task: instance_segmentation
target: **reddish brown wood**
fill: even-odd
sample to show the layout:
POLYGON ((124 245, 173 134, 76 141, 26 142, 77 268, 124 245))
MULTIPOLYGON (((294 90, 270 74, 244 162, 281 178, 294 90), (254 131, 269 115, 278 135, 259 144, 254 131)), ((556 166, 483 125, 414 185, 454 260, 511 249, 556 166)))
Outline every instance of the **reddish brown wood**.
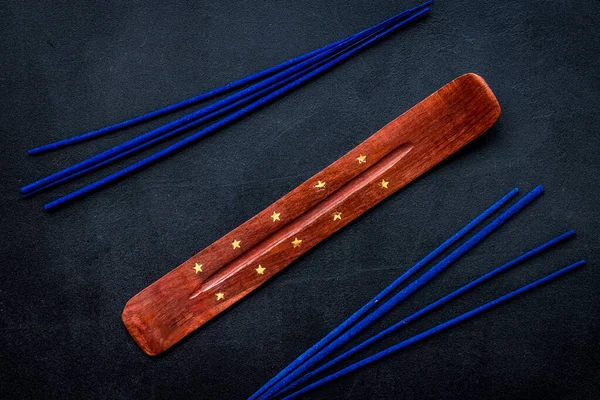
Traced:
POLYGON ((391 122, 351 151, 246 222, 227 234, 133 297, 127 304, 121 318, 134 339, 149 356, 159 354, 249 293, 318 243, 467 144, 487 130, 498 118, 500 110, 497 100, 483 79, 475 74, 466 74, 454 80, 391 122), (196 264, 202 264, 201 272, 195 271, 196 264), (302 242, 295 247, 292 242, 297 238, 302 242), (233 245, 234 241, 240 241, 239 248, 233 245), (279 220, 271 216, 279 212, 279 220))

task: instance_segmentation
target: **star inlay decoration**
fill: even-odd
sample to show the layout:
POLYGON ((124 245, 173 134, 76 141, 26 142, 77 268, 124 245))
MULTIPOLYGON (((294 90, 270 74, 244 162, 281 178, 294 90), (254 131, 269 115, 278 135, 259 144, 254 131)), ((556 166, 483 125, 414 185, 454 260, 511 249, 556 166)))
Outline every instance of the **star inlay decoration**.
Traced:
POLYGON ((241 247, 240 248, 241 241, 239 240, 234 240, 232 243, 233 250, 234 249, 240 249, 241 247))
POLYGON ((196 274, 200 272, 203 272, 202 268, 203 266, 203 264, 195 263, 195 266, 193 268, 196 274))
POLYGON ((366 157, 368 156, 361 154, 357 159, 358 163, 361 164, 366 163, 366 157))
POLYGON ((340 220, 342 219, 342 213, 340 212, 335 212, 333 215, 333 221, 340 220))
POLYGON ((380 186, 384 189, 388 189, 388 187, 389 181, 387 181, 384 179, 383 178, 380 184, 380 186))
POLYGON ((224 300, 225 298, 225 294, 222 292, 218 292, 220 293, 216 293, 216 299, 217 301, 224 300))
POLYGON ((280 214, 282 213, 278 213, 274 211, 272 215, 271 216, 271 217, 273 221, 273 222, 280 221, 280 214))
POLYGON ((293 248, 299 247, 301 245, 302 241, 303 240, 301 240, 296 237, 291 243, 293 246, 293 248))
POLYGON ((325 188, 326 184, 326 182, 318 180, 317 185, 316 183, 314 187, 320 189, 325 188))
POLYGON ((264 271, 267 269, 261 266, 263 265, 259 265, 256 269, 257 274, 262 275, 264 275, 264 271))

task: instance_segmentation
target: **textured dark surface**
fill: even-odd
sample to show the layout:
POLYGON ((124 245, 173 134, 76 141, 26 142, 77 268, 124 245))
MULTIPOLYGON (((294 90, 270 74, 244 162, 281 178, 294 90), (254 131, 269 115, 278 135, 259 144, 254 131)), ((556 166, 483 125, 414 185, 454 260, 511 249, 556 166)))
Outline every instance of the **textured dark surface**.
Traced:
POLYGON ((158 1, 110 5, 105 2, 15 2, 2 4, 0 77, 2 157, 0 312, 0 398, 244 398, 425 254, 515 185, 526 191, 541 182, 547 194, 369 332, 380 328, 541 242, 574 227, 578 238, 448 305, 379 345, 383 348, 564 265, 585 257, 589 266, 472 321, 309 394, 312 399, 416 398, 431 399, 597 399, 600 395, 599 227, 598 178, 600 134, 598 55, 600 2, 540 1, 500 3, 493 1, 437 2, 430 17, 395 35, 280 101, 159 164, 57 212, 44 215, 42 204, 105 174, 107 170, 28 201, 18 199, 21 186, 145 130, 139 127, 93 142, 34 158, 25 155, 28 148, 122 120, 220 85, 358 31, 415 4, 409 1, 346 1, 242 2, 234 1, 192 2, 170 6, 158 1), (396 116, 465 71, 481 74, 493 89, 504 111, 496 125, 483 137, 307 254, 277 277, 161 357, 151 359, 139 350, 120 322, 121 309, 131 296, 346 152, 396 116))

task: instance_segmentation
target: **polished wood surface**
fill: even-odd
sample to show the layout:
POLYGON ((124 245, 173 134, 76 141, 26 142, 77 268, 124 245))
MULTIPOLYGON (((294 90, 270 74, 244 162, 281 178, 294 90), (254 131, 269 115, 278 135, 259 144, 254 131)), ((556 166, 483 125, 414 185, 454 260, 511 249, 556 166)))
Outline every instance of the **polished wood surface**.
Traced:
POLYGON ((500 110, 497 100, 483 79, 475 74, 466 74, 449 83, 388 124, 348 153, 249 220, 224 236, 133 297, 126 305, 122 316, 123 322, 138 345, 149 355, 156 355, 164 351, 242 298, 318 243, 485 132, 498 118, 500 110))

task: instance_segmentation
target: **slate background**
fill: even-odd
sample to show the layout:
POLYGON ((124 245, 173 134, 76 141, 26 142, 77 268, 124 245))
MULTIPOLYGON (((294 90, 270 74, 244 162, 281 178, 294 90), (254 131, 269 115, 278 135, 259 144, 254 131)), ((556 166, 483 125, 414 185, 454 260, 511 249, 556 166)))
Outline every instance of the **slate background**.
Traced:
POLYGON ((41 205, 107 173, 102 172, 27 201, 19 199, 19 187, 157 125, 158 121, 62 151, 33 158, 26 155, 26 149, 132 117, 220 85, 359 31, 415 4, 410 1, 224 1, 152 2, 111 2, 2 2, 0 32, 1 159, 0 278, 0 397, 8 399, 42 398, 200 398, 241 399, 247 396, 416 261, 515 185, 525 192, 541 182, 547 194, 378 325, 379 329, 520 253, 573 227, 579 237, 444 307, 379 345, 380 349, 583 257, 589 266, 471 321, 310 394, 310 399, 598 399, 600 394, 598 195, 600 78, 598 71, 600 2, 594 0, 505 2, 489 1, 437 1, 430 17, 393 36, 277 102, 175 156, 56 213, 44 214, 41 205), (307 254, 282 273, 163 356, 151 359, 138 349, 119 320, 122 308, 130 297, 348 151, 392 119, 452 79, 469 71, 484 76, 504 108, 498 123, 480 139, 307 254))

